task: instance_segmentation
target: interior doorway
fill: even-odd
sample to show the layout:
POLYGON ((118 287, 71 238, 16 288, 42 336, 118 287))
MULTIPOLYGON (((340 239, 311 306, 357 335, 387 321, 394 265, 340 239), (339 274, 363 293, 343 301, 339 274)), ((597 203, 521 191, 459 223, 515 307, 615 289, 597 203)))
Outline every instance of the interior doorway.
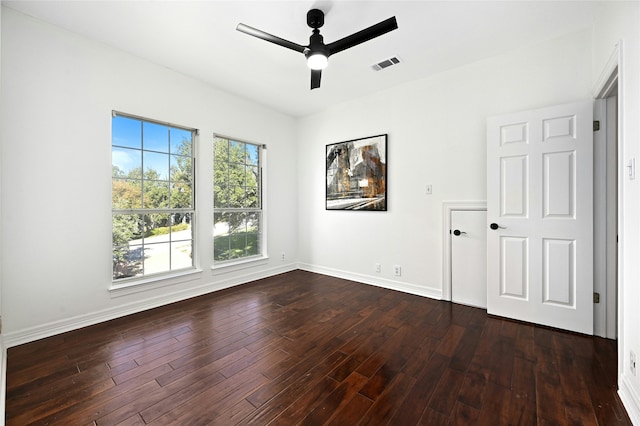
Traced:
POLYGON ((620 181, 620 165, 618 133, 618 74, 616 66, 612 71, 596 98, 594 105, 594 119, 596 123, 594 135, 594 290, 596 301, 594 305, 594 335, 613 339, 617 339, 618 287, 618 197, 620 181))

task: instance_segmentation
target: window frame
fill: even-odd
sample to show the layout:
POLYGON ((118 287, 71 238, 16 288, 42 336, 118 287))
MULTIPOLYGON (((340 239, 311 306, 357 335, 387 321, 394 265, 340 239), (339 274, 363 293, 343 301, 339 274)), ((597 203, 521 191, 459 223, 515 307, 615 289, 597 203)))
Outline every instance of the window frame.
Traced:
MULTIPOLYGON (((111 280, 112 284, 111 289, 124 288, 146 284, 191 274, 198 271, 196 263, 197 236, 196 185, 196 149, 199 132, 196 128, 180 125, 113 110, 112 114, 111 135, 112 163, 112 238, 111 251, 113 260, 111 280), (116 248, 113 242, 113 226, 115 217, 119 215, 136 215, 142 217, 149 215, 169 215, 177 214, 190 215, 190 239, 180 239, 172 240, 172 231, 168 232, 169 254, 169 269, 157 272, 144 273, 144 266, 141 274, 116 278, 114 252, 116 248), (190 158, 191 168, 190 178, 191 182, 191 207, 145 207, 145 182, 166 182, 168 190, 167 202, 171 202, 172 181, 171 170, 174 155, 176 157, 190 158), (139 206, 131 208, 114 208, 113 197, 114 182, 118 179, 138 180, 134 178, 119 178, 113 174, 113 149, 127 149, 140 151, 140 161, 141 175, 139 179, 141 195, 139 206), (114 144, 114 129, 113 120, 116 116, 141 122, 140 148, 114 144), (164 127, 168 130, 167 153, 156 149, 145 150, 144 141, 144 133, 145 123, 164 127), (153 179, 145 178, 145 153, 167 155, 168 174, 166 179, 153 179), (174 268, 171 259, 172 243, 190 241, 190 252, 191 262, 190 266, 174 268), (191 133, 190 156, 172 152, 171 132, 174 129, 191 133)), ((142 235, 140 245, 143 251, 146 245, 144 241, 146 237, 142 235)), ((171 222, 170 227, 176 225, 171 222)), ((158 243, 149 243, 153 245, 158 243)))
MULTIPOLYGON (((212 166, 213 175, 212 180, 213 185, 212 192, 212 206, 213 210, 212 221, 213 228, 212 245, 213 249, 212 258, 212 269, 231 267, 248 263, 252 263, 267 259, 266 240, 266 223, 265 188, 264 188, 266 164, 266 145, 228 136, 222 134, 214 133, 211 146, 213 151, 212 166), (216 207, 216 172, 215 168, 216 158, 215 147, 217 139, 223 139, 230 143, 234 142, 255 147, 257 151, 257 193, 258 207, 216 207), (217 213, 257 213, 259 216, 259 223, 257 235, 258 242, 257 247, 258 253, 249 255, 220 260, 216 260, 215 229, 215 221, 217 213)), ((226 161, 227 165, 232 162, 226 161)))

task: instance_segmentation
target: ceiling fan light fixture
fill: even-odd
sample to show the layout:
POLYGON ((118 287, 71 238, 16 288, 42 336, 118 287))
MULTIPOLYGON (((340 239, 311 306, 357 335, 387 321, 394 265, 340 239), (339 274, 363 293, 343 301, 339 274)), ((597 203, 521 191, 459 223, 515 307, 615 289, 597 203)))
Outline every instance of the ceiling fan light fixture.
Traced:
POLYGON ((325 68, 328 64, 328 57, 324 54, 320 52, 317 52, 312 54, 307 57, 307 63, 310 69, 315 70, 321 70, 325 68))

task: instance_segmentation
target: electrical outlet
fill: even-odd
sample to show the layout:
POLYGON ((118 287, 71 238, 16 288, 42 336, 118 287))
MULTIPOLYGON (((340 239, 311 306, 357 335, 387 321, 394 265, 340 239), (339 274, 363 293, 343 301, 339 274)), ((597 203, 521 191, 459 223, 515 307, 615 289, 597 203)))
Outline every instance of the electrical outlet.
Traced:
POLYGON ((381 265, 380 263, 376 263, 375 266, 375 271, 376 273, 380 273, 381 271, 381 265))
POLYGON ((285 260, 286 256, 285 257, 285 252, 282 252, 281 255, 281 260, 285 260))
POLYGON ((636 374, 636 356, 634 352, 632 350, 630 353, 630 369, 633 375, 635 376, 636 374))
POLYGON ((397 276, 401 276, 401 266, 397 265, 394 265, 394 275, 397 276))

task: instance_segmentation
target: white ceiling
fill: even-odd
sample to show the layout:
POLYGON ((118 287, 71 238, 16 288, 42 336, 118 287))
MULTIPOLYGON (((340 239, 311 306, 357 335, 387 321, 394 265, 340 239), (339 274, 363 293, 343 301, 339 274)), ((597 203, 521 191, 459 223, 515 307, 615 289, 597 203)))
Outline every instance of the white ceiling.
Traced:
POLYGON ((590 27, 599 3, 575 1, 340 1, 299 0, 295 1, 77 1, 1 1, 3 5, 133 54, 292 116, 302 116, 317 112, 329 106, 537 42, 590 27), (333 56, 323 74, 321 88, 310 91, 310 72, 301 54, 238 32, 235 28, 240 22, 305 46, 312 31, 306 24, 306 12, 312 8, 321 8, 325 13, 325 25, 320 29, 326 44, 396 15, 399 29, 333 56), (403 63, 378 72, 372 70, 370 65, 393 56, 400 57, 403 63))

